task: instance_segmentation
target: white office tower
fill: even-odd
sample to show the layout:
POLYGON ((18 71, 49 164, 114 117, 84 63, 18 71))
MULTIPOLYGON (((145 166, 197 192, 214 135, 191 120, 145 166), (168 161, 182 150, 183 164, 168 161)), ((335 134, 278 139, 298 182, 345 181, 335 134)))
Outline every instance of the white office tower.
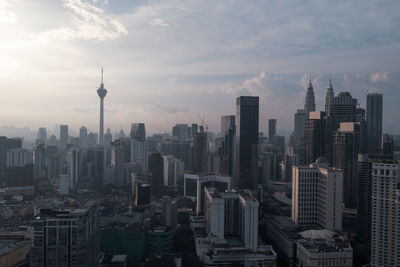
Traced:
POLYGON ((258 210, 259 204, 249 191, 242 191, 238 192, 234 191, 219 192, 216 188, 210 187, 204 188, 204 217, 200 216, 191 217, 191 226, 195 234, 195 239, 196 253, 205 266, 243 266, 267 266, 276 267, 276 254, 272 247, 258 243, 258 210))
POLYGON ((326 229, 340 231, 342 230, 342 201, 343 179, 343 174, 341 170, 332 167, 328 167, 327 160, 321 157, 316 160, 316 163, 311 164, 309 167, 305 166, 293 166, 292 177, 292 220, 298 224, 303 225, 318 225, 326 229))
POLYGON ((394 160, 388 160, 377 163, 373 163, 372 182, 372 219, 371 242, 371 266, 376 267, 380 266, 391 267, 400 266, 400 174, 400 164, 394 160))
POLYGON ((70 179, 70 187, 71 189, 75 188, 79 180, 79 152, 78 148, 69 148, 67 154, 67 174, 69 175, 70 179))
POLYGON ((258 241, 258 211, 259 203, 248 191, 234 192, 230 191, 221 193, 216 189, 211 187, 209 188, 205 187, 205 201, 204 214, 207 231, 211 236, 215 236, 221 239, 233 237, 237 237, 243 242, 245 247, 254 251, 257 247, 258 241))
POLYGON ((164 180, 164 185, 170 187, 176 187, 180 179, 183 183, 184 169, 184 162, 170 155, 163 156, 164 163, 163 161, 164 180))
POLYGON ((131 163, 134 163, 138 165, 140 169, 140 173, 145 174, 149 173, 148 172, 148 162, 149 150, 149 146, 147 141, 143 141, 132 139, 131 142, 131 163))

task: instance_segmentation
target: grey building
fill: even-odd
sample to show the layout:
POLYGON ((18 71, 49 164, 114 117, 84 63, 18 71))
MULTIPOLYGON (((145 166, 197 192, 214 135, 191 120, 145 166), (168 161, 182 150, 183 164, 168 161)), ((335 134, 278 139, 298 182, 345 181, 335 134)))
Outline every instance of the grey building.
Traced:
POLYGON ((68 125, 60 125, 60 147, 64 149, 68 148, 67 147, 69 137, 68 132, 68 125))
POLYGON ((31 251, 30 266, 34 267, 55 266, 74 266, 79 267, 94 266, 98 266, 99 262, 99 238, 97 204, 91 201, 88 201, 78 208, 46 209, 41 209, 39 214, 29 223, 32 228, 32 239, 33 239, 31 251))
POLYGON ((305 111, 308 115, 308 113, 316 110, 315 103, 315 98, 312 83, 310 77, 309 85, 306 92, 304 108, 305 111))
POLYGON ((274 138, 277 134, 277 120, 275 119, 269 119, 268 122, 268 139, 269 143, 273 143, 274 139, 274 138))
POLYGON ((221 137, 224 138, 226 134, 228 134, 230 127, 235 125, 235 115, 224 115, 226 116, 221 116, 221 137))
POLYGON ((146 137, 145 124, 143 123, 132 123, 131 127, 130 136, 133 139, 139 141, 145 141, 146 137))

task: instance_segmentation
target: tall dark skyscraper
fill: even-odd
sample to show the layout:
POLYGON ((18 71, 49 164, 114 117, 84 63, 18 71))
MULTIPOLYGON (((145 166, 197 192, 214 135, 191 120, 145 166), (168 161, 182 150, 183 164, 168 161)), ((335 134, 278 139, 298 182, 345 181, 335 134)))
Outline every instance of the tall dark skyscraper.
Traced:
POLYGON ((146 137, 145 124, 143 123, 132 123, 131 127, 130 136, 133 140, 140 141, 145 141, 146 137))
POLYGON ((367 126, 368 144, 368 148, 369 152, 374 153, 378 153, 381 147, 382 127, 383 103, 382 94, 373 93, 375 94, 367 94, 367 126))
POLYGON ((162 153, 157 152, 153 152, 149 154, 148 162, 149 166, 149 174, 151 177, 151 184, 152 196, 156 198, 160 198, 163 196, 164 192, 164 185, 163 158, 161 154, 162 153))
POLYGON ((269 119, 268 122, 268 139, 269 143, 272 143, 274 138, 277 134, 277 120, 275 119, 269 119))
POLYGON ((313 163, 317 158, 321 157, 325 157, 329 160, 330 156, 328 151, 327 142, 327 129, 329 126, 329 121, 326 117, 325 112, 317 111, 309 113, 309 118, 305 122, 304 135, 304 139, 305 161, 306 165, 313 163))
POLYGON ((104 145, 104 97, 106 96, 107 92, 108 91, 104 88, 103 79, 103 69, 102 67, 101 74, 101 82, 100 86, 97 91, 97 93, 100 98, 100 116, 99 135, 99 143, 100 145, 104 145))
POLYGON ((311 76, 310 78, 309 85, 306 92, 304 108, 305 112, 306 110, 307 115, 308 113, 316 110, 315 103, 315 98, 312 84, 311 80, 311 76))
POLYGON ((193 141, 192 154, 191 167, 192 171, 193 171, 197 173, 202 173, 206 171, 206 163, 207 141, 207 134, 204 132, 199 132, 194 135, 193 141))
POLYGON ((67 148, 68 140, 69 136, 68 138, 68 125, 60 125, 60 144, 61 148, 65 149, 67 148))
POLYGON ((358 196, 357 164, 359 149, 360 127, 359 123, 352 122, 340 123, 340 128, 335 133, 333 139, 333 166, 343 170, 343 201, 346 208, 357 208, 358 196))
POLYGON ((88 137, 87 128, 84 126, 82 126, 79 131, 80 144, 82 148, 86 148, 88 145, 88 137))
POLYGON ((235 186, 241 188, 251 188, 257 186, 258 172, 258 168, 254 170, 255 162, 258 162, 258 143, 259 121, 259 97, 251 96, 241 96, 236 99, 236 126, 235 149, 235 186))

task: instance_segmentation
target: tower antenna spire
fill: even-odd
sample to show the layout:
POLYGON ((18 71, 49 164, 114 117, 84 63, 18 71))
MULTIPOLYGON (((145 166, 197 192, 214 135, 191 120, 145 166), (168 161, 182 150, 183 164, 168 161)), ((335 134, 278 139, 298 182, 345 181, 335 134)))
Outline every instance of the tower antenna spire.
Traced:
POLYGON ((101 69, 101 84, 103 84, 103 66, 101 69))

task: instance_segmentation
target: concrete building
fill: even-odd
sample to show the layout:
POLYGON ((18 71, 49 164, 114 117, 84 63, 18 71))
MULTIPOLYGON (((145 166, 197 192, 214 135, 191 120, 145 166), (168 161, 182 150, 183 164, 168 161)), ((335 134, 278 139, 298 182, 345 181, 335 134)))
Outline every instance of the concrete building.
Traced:
POLYGON ((89 201, 77 208, 51 209, 41 209, 39 214, 29 223, 32 228, 32 235, 33 239, 30 257, 30 266, 34 267, 53 266, 75 266, 79 267, 98 266, 99 262, 99 237, 97 207, 95 202, 89 201))
POLYGON ((130 158, 130 162, 138 165, 140 169, 139 172, 143 174, 147 174, 148 172, 148 165, 149 149, 149 145, 147 141, 143 140, 143 141, 135 139, 132 139, 131 144, 131 150, 130 148, 131 153, 130 158))
POLYGON ((8 240, 0 240, 0 265, 1 267, 24 266, 28 266, 29 262, 30 245, 30 241, 8 240))
POLYGON ((335 168, 328 167, 327 161, 323 158, 319 158, 315 163, 308 166, 294 166, 292 175, 292 220, 301 225, 318 225, 324 229, 342 231, 342 197, 343 175, 342 171, 335 168))
POLYGON ((82 148, 86 148, 88 145, 88 135, 87 128, 84 126, 82 126, 79 131, 79 134, 80 144, 82 148))
POLYGON ((183 180, 184 170, 184 162, 170 155, 163 156, 164 163, 163 161, 164 182, 164 186, 172 187, 176 187, 178 182, 178 180, 183 180))
POLYGON ((400 265, 400 164, 394 160, 383 160, 380 162, 373 163, 372 170, 372 209, 371 252, 371 267, 385 266, 386 267, 394 267, 400 265))
POLYGON ((184 174, 184 196, 191 199, 191 200, 196 202, 196 214, 198 215, 202 214, 204 207, 204 191, 205 187, 212 187, 216 188, 221 192, 229 191, 232 190, 233 183, 232 182, 232 178, 229 176, 207 175, 201 176, 194 174, 184 174))
POLYGON ((353 250, 349 241, 345 236, 338 236, 334 232, 326 230, 310 230, 299 233, 303 238, 297 241, 297 262, 299 267, 318 267, 322 266, 345 267, 349 267, 353 266, 353 250))

